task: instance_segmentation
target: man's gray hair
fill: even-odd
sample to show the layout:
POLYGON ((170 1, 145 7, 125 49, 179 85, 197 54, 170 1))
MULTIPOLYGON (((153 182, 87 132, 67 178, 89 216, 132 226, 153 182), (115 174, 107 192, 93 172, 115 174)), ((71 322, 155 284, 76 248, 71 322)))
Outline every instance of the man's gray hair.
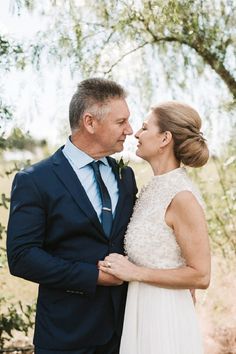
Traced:
POLYGON ((86 111, 98 118, 102 118, 109 110, 106 104, 112 99, 122 99, 126 98, 127 94, 123 87, 113 81, 100 78, 93 78, 82 81, 78 85, 77 90, 73 96, 70 103, 69 110, 69 118, 71 130, 78 129, 83 115, 86 111))

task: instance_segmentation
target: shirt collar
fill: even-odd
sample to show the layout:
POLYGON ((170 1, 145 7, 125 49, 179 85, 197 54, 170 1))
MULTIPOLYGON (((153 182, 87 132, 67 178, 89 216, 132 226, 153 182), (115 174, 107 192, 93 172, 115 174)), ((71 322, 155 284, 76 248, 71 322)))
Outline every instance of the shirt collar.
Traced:
MULTIPOLYGON (((77 147, 71 142, 70 137, 69 137, 66 142, 65 147, 64 145, 63 151, 67 157, 71 160, 76 167, 80 169, 92 162, 94 159, 86 153, 77 147)), ((106 165, 109 166, 109 164, 106 157, 105 157, 98 159, 101 161, 106 165)))

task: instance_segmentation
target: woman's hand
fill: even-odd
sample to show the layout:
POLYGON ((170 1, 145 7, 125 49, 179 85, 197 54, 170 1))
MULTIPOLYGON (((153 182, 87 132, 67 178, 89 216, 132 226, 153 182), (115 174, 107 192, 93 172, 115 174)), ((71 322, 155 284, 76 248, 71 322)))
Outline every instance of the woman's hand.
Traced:
POLYGON ((113 275, 118 278, 124 281, 130 282, 131 281, 138 281, 139 269, 140 268, 128 260, 128 258, 120 254, 113 253, 113 254, 108 255, 103 261, 99 261, 98 266, 99 269, 106 273, 113 275))

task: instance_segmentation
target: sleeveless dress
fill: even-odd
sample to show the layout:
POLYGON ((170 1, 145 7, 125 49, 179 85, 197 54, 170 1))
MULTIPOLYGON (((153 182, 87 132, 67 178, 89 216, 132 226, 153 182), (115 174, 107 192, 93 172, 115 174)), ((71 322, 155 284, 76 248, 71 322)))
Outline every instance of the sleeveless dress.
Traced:
MULTIPOLYGON (((129 283, 121 345, 119 354, 203 354, 203 347, 192 297, 189 290, 169 289, 134 281, 129 283)), ((172 230, 165 222, 165 214, 168 206, 177 193, 184 191, 191 191, 203 207, 203 203, 199 191, 190 180, 184 168, 177 168, 165 174, 153 177, 148 185, 141 190, 140 195, 136 203, 134 210, 125 238, 125 249, 130 260, 137 265, 153 268, 163 269, 178 268, 185 265, 185 261, 182 257, 180 248, 172 230)))

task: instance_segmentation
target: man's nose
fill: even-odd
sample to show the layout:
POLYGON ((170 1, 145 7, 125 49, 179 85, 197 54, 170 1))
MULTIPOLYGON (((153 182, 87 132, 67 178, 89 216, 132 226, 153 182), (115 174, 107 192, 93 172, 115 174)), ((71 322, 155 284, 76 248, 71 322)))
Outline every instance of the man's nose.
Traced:
POLYGON ((124 130, 125 135, 129 135, 133 134, 133 130, 129 122, 128 122, 125 128, 125 132, 124 130))

